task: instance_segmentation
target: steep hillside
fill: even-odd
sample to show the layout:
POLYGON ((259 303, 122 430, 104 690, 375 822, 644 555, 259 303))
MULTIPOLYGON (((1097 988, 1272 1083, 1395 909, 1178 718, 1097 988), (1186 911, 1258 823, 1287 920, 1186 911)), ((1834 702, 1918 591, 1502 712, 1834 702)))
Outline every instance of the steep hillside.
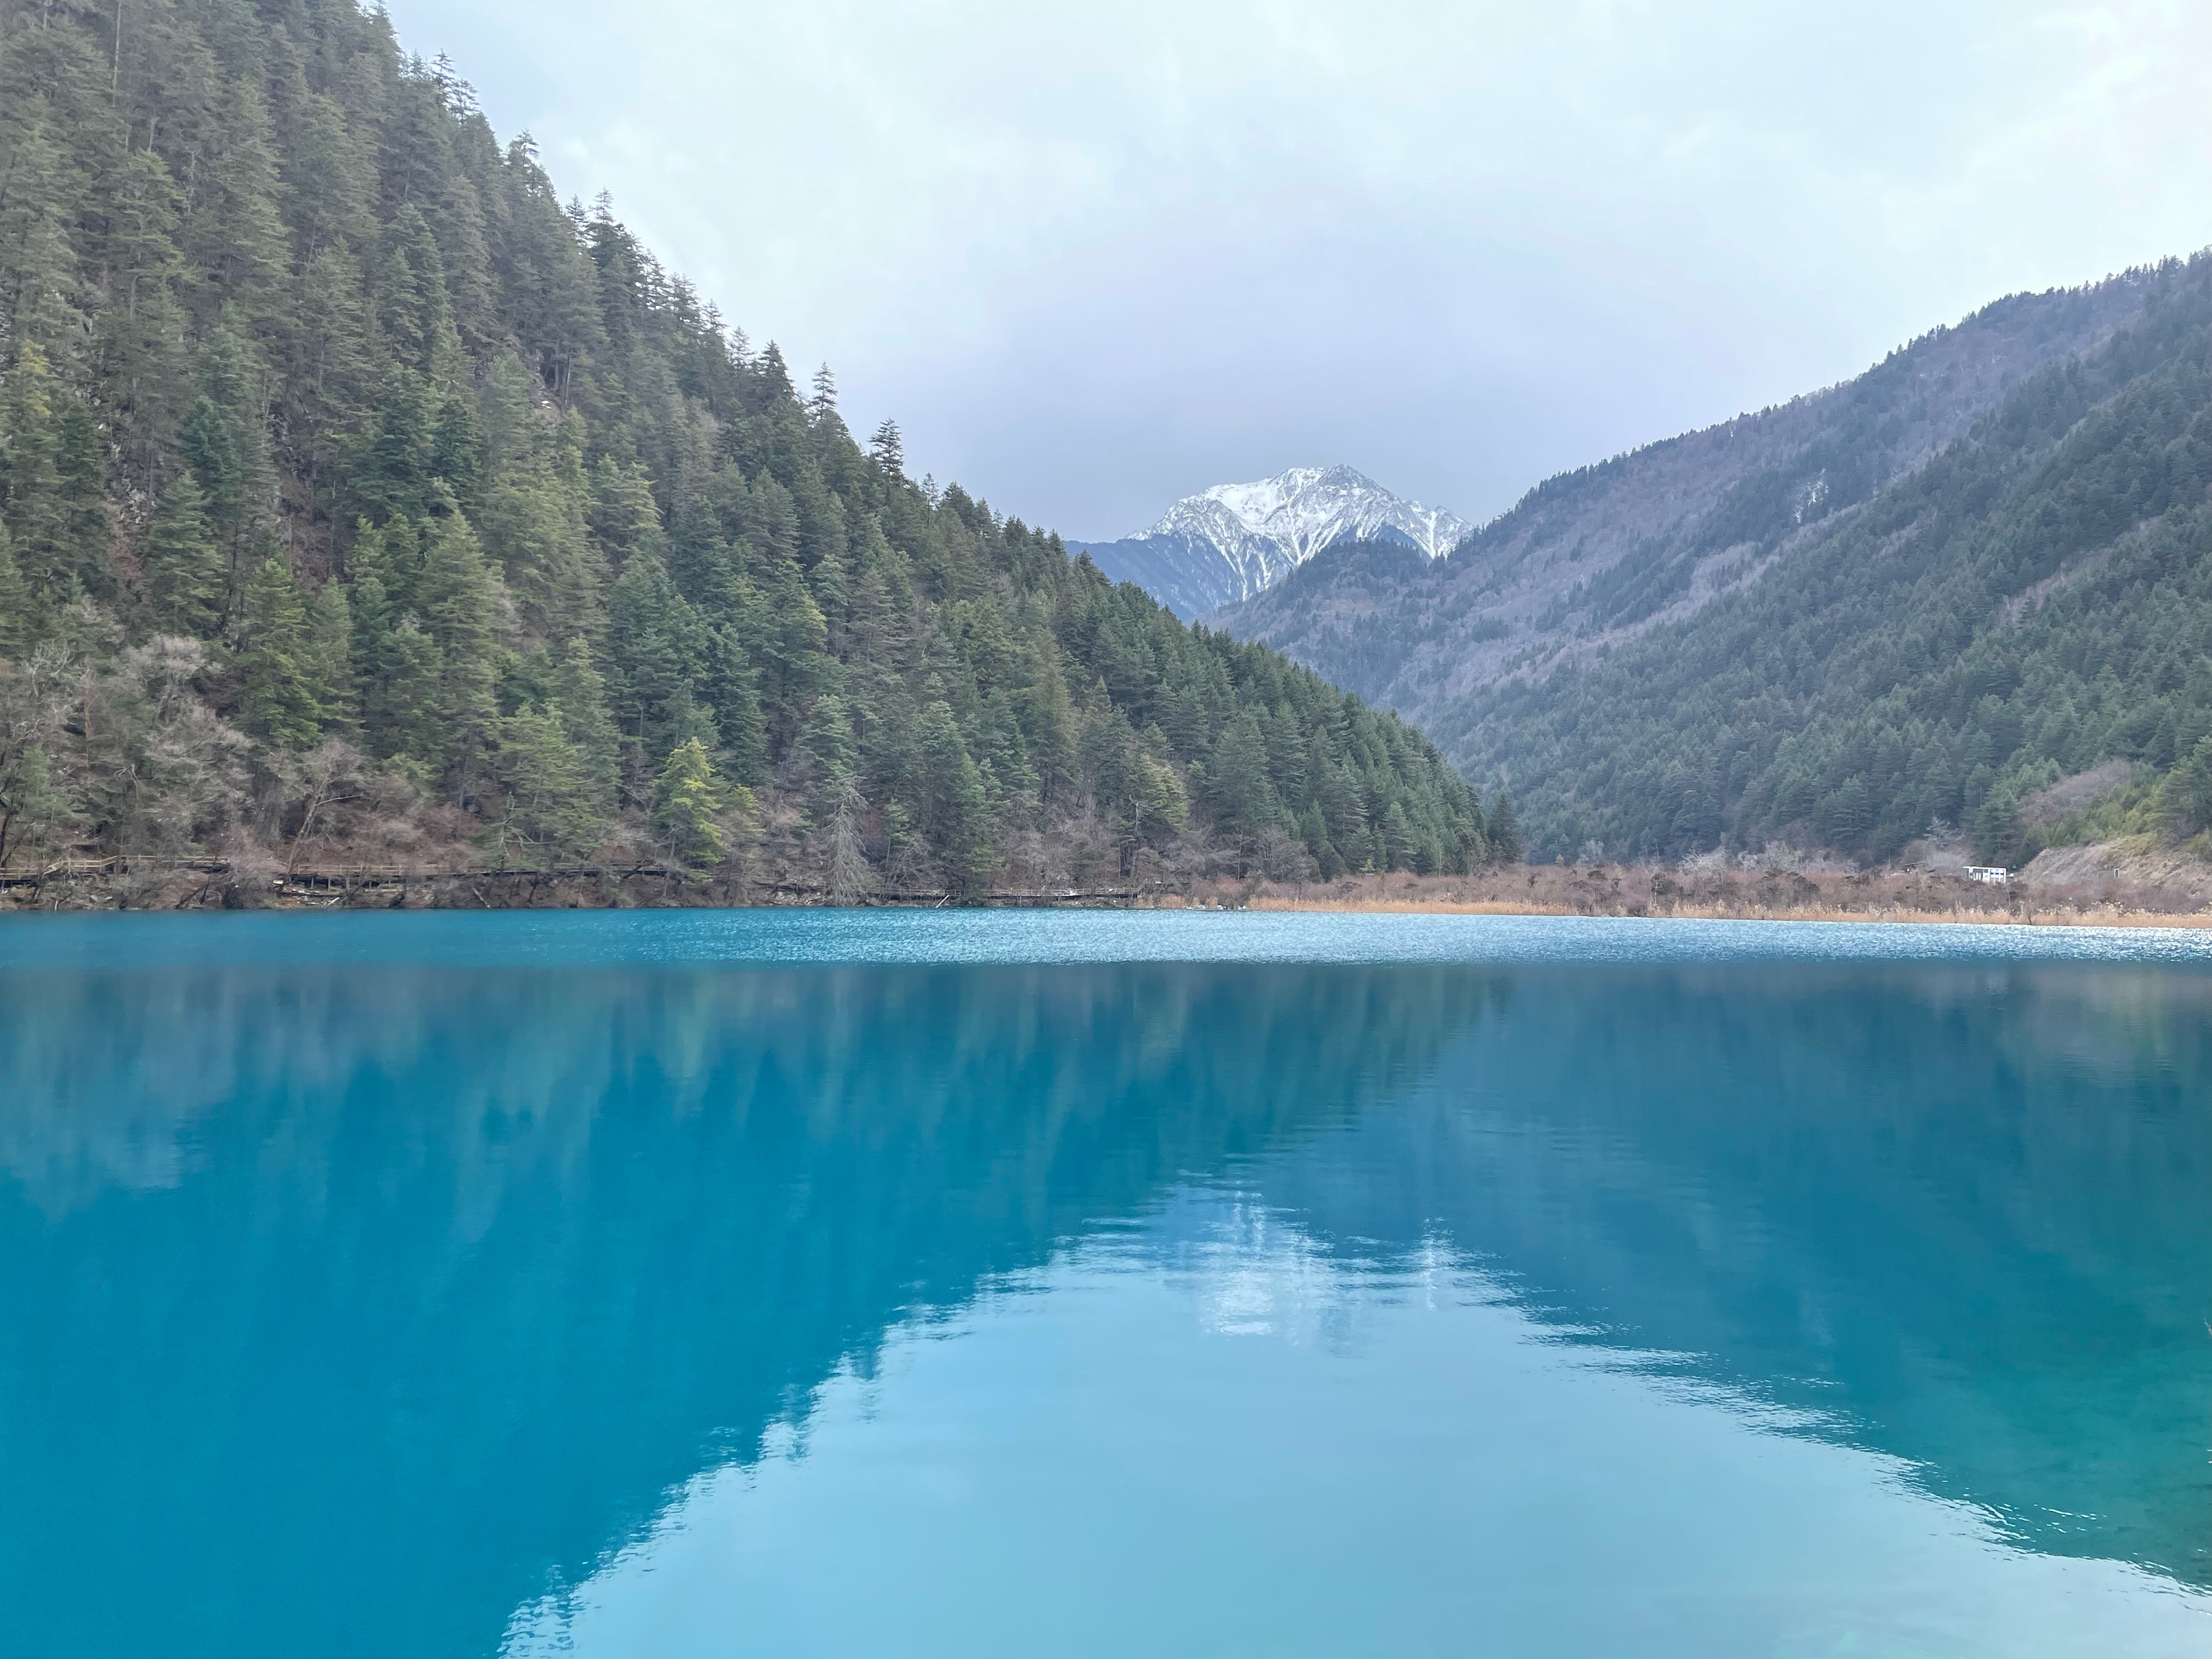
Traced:
MULTIPOLYGON (((1476 775, 1510 777, 1530 843, 1540 852, 1663 854, 1777 839, 1884 860, 1945 824, 1966 830, 1983 860, 2014 861, 2029 845, 2062 840, 2047 820, 2088 813, 2107 781, 2142 769, 2123 829, 2186 839, 2212 823, 2212 252, 2132 282, 2144 301, 2136 317, 2101 343, 2029 375, 1970 430, 1905 477, 1740 554, 1753 564, 1704 599, 1552 670, 1433 698, 1423 708, 1443 748, 1476 775)), ((1694 544, 1650 570, 1652 581, 1701 557, 1694 544)), ((1708 532, 1705 546, 1741 546, 1730 527, 1708 532)))
POLYGON ((1848 384, 1547 481, 1434 565, 1387 548, 1335 546, 1264 593, 1206 618, 1240 636, 1271 642, 1333 680, 1427 725, 1450 702, 1509 673, 1542 673, 1626 641, 1662 621, 1678 620, 1759 574, 1833 517, 1925 463, 2034 370, 2100 340, 2142 307, 2149 283, 2134 273, 2083 289, 2011 297, 1912 343, 1848 384))
POLYGON ((727 869, 750 859, 840 895, 1081 881, 1103 865, 1158 876, 1252 864, 1275 872, 1463 867, 1488 855, 1477 804, 1423 737, 1262 648, 1184 627, 1150 599, 965 494, 909 480, 889 422, 864 447, 845 429, 827 368, 799 390, 774 345, 757 351, 607 212, 563 205, 526 137, 501 147, 452 69, 403 56, 386 16, 343 0, 54 0, 0 9, 0 866, 85 855, 159 864, 182 857, 555 865, 639 860, 727 869))
POLYGON ((1350 467, 1302 468, 1249 483, 1218 485, 1179 501, 1159 520, 1135 536, 1109 543, 1070 543, 1091 556, 1109 579, 1135 581, 1186 621, 1261 592, 1327 548, 1346 542, 1379 541, 1435 557, 1449 552, 1472 526, 1447 511, 1424 507, 1395 495, 1350 467))

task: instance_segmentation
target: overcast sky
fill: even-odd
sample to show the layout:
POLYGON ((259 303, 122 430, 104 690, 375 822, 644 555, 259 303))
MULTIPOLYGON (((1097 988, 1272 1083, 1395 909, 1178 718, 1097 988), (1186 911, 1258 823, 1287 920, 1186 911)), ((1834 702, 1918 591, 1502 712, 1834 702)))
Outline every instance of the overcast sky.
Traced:
POLYGON ((1003 511, 1092 540, 1134 531, 1182 493, 1297 465, 1349 463, 1405 495, 1485 518, 1549 473, 1850 376, 1903 341, 2010 291, 2070 284, 2212 242, 2212 6, 2201 0, 1863 0, 1823 6, 1759 0, 1322 4, 1316 0, 1116 0, 1112 5, 848 0, 390 0, 406 49, 451 54, 503 138, 529 130, 564 195, 611 191, 617 214, 759 343, 774 337, 799 371, 831 362, 854 428, 897 418, 913 469, 959 480, 1003 511))

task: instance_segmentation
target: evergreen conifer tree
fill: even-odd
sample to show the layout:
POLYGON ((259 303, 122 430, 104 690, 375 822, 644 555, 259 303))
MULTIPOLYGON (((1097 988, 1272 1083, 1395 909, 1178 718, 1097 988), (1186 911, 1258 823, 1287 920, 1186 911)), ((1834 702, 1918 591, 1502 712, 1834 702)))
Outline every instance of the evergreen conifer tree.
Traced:
POLYGON ((10 538, 5 522, 0 520, 0 659, 21 657, 27 652, 40 633, 35 599, 15 558, 10 538))
POLYGON ((1313 854, 1321 876, 1324 880, 1332 879, 1342 871, 1342 862, 1332 842, 1328 840, 1318 801, 1309 804, 1299 821, 1300 836, 1313 854))
POLYGON ((1501 788, 1490 814, 1488 827, 1488 844, 1492 859, 1501 864, 1517 865, 1523 860, 1525 852, 1515 809, 1510 793, 1501 788))
POLYGON ((930 844, 950 890, 957 896, 968 897, 984 890, 997 865, 997 855, 988 793, 981 773, 963 741, 949 706, 940 700, 925 710, 918 733, 917 770, 921 779, 916 825, 930 844))
POLYGON ((314 696, 313 649, 305 602, 294 576, 279 559, 264 561, 249 580, 244 600, 240 668, 239 719, 246 731, 286 748, 301 749, 312 744, 319 735, 321 712, 314 696))
POLYGON ((352 732, 357 730, 359 714, 352 658, 352 621, 345 586, 335 580, 325 583, 309 608, 308 679, 325 727, 352 732))
POLYGON ((586 762, 572 740, 558 705, 543 711, 526 704, 502 722, 498 772, 507 801, 495 835, 503 852, 514 844, 532 848, 555 862, 568 862, 589 852, 604 836, 607 820, 586 762))
POLYGON ((1186 828, 1188 810, 1185 792, 1172 767, 1140 753, 1136 763, 1139 783, 1135 802, 1136 830, 1141 839, 1155 846, 1163 845, 1186 828))
POLYGON ((1224 834, 1248 843, 1254 842, 1276 818, 1274 794, 1268 778, 1267 745, 1256 717, 1249 712, 1225 725, 1213 745, 1206 774, 1209 801, 1217 823, 1224 834))
POLYGON ((844 701, 827 695, 816 700, 799 735, 796 751, 804 760, 810 809, 817 823, 824 823, 842 802, 855 775, 858 746, 844 701))
POLYGON ((61 599, 75 580, 97 591, 105 565, 105 519, 95 433, 81 406, 54 374, 46 354, 35 342, 24 343, 15 366, 0 382, 0 513, 9 526, 18 568, 36 595, 51 603, 61 599))
POLYGON ((592 805, 602 815, 613 813, 617 804, 621 763, 621 735, 606 707, 605 682, 592 662, 587 643, 580 637, 570 639, 554 652, 552 683, 564 732, 574 747, 589 788, 592 805))
POLYGON ((756 784, 766 781, 769 767, 768 741, 753 672, 732 627, 713 629, 707 651, 706 693, 715 714, 728 771, 739 783, 756 784))
POLYGON ((876 428, 870 441, 870 453, 882 469, 891 478, 903 480, 903 459, 902 436, 895 421, 886 418, 876 428))
POLYGON ((270 438, 265 365, 249 318, 235 303, 225 305, 207 333, 202 353, 202 392, 187 410, 179 431, 179 446, 204 494, 209 520, 236 580, 244 580, 277 546, 273 514, 278 479, 270 438))
POLYGON ((1394 870, 1411 868, 1415 843, 1411 824, 1401 801, 1392 800, 1386 809, 1382 827, 1383 868, 1394 870))
POLYGON ((718 863, 726 855, 727 846, 720 819, 731 803, 703 744, 693 738, 678 744, 670 754, 654 786, 651 825, 656 838, 680 861, 693 866, 718 863))
POLYGON ((53 784, 49 760, 41 746, 30 744, 11 752, 0 751, 0 867, 3 867, 11 854, 52 845, 59 831, 75 818, 67 796, 53 784))
POLYGON ((143 556, 148 589, 158 621, 167 629, 199 636, 212 636, 222 623, 228 586, 228 562, 216 544, 206 509, 206 497, 194 475, 189 471, 180 473, 162 495, 148 535, 143 556))
POLYGON ((0 204, 0 319, 6 337, 33 345, 57 344, 82 332, 83 322, 71 232, 79 218, 70 187, 75 169, 69 158, 71 136, 46 97, 18 97, 11 118, 9 188, 0 204))
POLYGON ((444 653, 411 614, 403 616, 386 640, 381 678, 367 690, 365 725, 373 752, 385 757, 404 757, 413 761, 415 775, 434 781, 447 753, 447 734, 440 714, 446 667, 444 653))
POLYGON ((455 511, 433 520, 425 539, 416 600, 424 630, 441 652, 442 670, 435 707, 440 736, 439 753, 422 757, 441 769, 453 800, 465 806, 486 773, 499 742, 498 653, 494 635, 499 598, 497 580, 485 565, 479 544, 466 520, 455 511))

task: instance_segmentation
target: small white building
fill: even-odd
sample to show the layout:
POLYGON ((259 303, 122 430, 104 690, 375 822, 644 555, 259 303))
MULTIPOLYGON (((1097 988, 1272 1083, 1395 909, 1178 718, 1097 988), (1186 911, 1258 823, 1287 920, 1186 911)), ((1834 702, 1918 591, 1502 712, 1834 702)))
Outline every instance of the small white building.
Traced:
POLYGON ((1994 866, 1968 866, 1964 872, 1969 879, 1981 884, 1995 885, 2006 885, 2009 884, 2010 873, 2007 868, 1994 866))

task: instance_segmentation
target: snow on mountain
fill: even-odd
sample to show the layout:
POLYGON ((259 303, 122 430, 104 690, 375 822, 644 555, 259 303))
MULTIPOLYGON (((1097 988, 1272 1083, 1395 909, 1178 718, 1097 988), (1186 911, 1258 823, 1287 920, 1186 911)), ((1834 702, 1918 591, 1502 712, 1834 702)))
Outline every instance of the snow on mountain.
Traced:
POLYGON ((1347 539, 1398 542, 1434 559, 1449 551, 1474 527, 1451 513, 1404 501, 1350 467, 1297 468, 1253 483, 1218 485, 1176 502, 1159 520, 1134 536, 1104 544, 1069 544, 1091 556, 1109 577, 1138 582, 1187 620, 1259 592, 1332 544, 1347 539))

